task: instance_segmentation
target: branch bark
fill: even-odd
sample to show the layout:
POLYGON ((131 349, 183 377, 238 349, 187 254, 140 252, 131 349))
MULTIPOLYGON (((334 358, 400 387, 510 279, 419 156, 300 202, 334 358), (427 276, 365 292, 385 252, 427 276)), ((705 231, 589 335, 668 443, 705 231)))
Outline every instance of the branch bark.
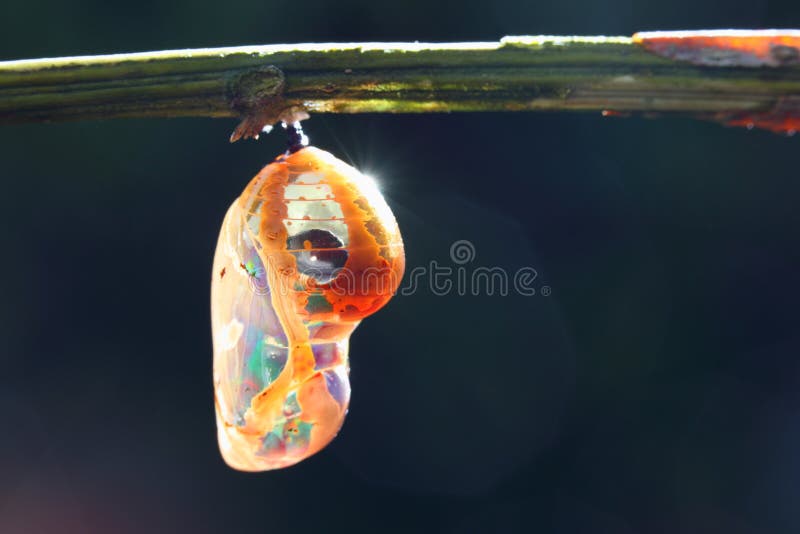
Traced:
POLYGON ((205 116, 220 117, 263 115, 264 123, 279 116, 281 110, 294 106, 313 112, 349 113, 554 110, 602 110, 704 114, 746 112, 767 112, 800 95, 800 69, 796 64, 769 68, 697 65, 656 55, 627 37, 507 37, 498 42, 436 44, 400 43, 272 45, 0 62, 0 123, 141 117, 205 116))

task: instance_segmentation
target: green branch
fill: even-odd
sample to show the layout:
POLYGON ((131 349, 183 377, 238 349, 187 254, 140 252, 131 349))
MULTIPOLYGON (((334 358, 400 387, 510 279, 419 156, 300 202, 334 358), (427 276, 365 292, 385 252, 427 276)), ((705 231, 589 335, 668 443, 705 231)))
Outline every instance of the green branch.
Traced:
POLYGON ((599 110, 700 113, 739 112, 768 112, 788 97, 800 96, 800 69, 795 65, 769 69, 698 66, 654 55, 626 37, 508 37, 498 42, 441 44, 389 43, 252 46, 0 62, 0 123, 128 117, 174 117, 178 116, 245 117, 260 113, 264 123, 279 117, 281 111, 294 106, 313 112, 351 113, 366 112, 415 112, 553 110, 599 110))

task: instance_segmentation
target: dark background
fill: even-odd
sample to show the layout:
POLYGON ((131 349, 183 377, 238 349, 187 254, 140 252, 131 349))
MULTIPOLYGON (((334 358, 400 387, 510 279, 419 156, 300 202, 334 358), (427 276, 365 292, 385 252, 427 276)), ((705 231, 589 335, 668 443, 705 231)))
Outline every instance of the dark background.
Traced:
MULTIPOLYGON (((595 114, 515 114, 314 116, 305 126, 314 143, 376 176, 404 231, 409 269, 436 260, 448 266, 450 243, 467 238, 478 251, 473 266, 534 267, 551 296, 434 296, 428 288, 395 299, 356 331, 351 346, 353 401, 341 435, 320 454, 290 469, 260 474, 237 473, 224 465, 217 450, 212 400, 209 283, 212 256, 222 215, 253 174, 284 147, 281 135, 228 145, 233 119, 132 120, 0 127, 0 251, 0 533, 439 531, 443 532, 752 533, 800 531, 800 377, 798 363, 800 139, 682 119, 604 119, 595 114)), ((117 5, 99 0, 72 2, 7 0, 0 5, 0 57, 7 59, 191 47, 336 40, 494 40, 506 34, 630 34, 637 30, 800 26, 800 5, 795 0, 734 3, 724 0, 521 2, 273 2, 147 1, 117 5)))

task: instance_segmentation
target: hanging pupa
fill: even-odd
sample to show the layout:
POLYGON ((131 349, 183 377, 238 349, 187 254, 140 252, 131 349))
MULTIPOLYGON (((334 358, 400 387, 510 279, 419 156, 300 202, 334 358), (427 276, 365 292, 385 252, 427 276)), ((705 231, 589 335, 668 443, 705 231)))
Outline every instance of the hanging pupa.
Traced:
POLYGON ((260 171, 230 207, 224 219, 215 254, 211 290, 212 329, 214 353, 213 374, 219 447, 225 462, 233 468, 246 471, 260 471, 290 466, 321 450, 336 436, 346 415, 350 397, 348 354, 349 337, 361 320, 379 309, 394 295, 404 271, 405 259, 402 239, 395 218, 373 181, 357 170, 316 147, 305 146, 297 124, 288 128, 291 135, 290 149, 260 171))

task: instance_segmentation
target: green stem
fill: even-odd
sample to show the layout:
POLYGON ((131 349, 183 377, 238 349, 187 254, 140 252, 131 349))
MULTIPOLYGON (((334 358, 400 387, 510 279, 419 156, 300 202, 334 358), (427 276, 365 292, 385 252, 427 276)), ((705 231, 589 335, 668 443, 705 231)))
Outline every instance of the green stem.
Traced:
POLYGON ((800 94, 800 69, 791 66, 771 69, 700 67, 662 58, 647 52, 625 37, 508 37, 498 42, 441 44, 387 43, 254 46, 0 62, 0 123, 128 117, 159 117, 192 116, 229 117, 250 114, 277 98, 282 106, 299 105, 312 112, 354 113, 363 112, 413 112, 555 110, 600 110, 703 113, 771 110, 782 98, 800 94))

